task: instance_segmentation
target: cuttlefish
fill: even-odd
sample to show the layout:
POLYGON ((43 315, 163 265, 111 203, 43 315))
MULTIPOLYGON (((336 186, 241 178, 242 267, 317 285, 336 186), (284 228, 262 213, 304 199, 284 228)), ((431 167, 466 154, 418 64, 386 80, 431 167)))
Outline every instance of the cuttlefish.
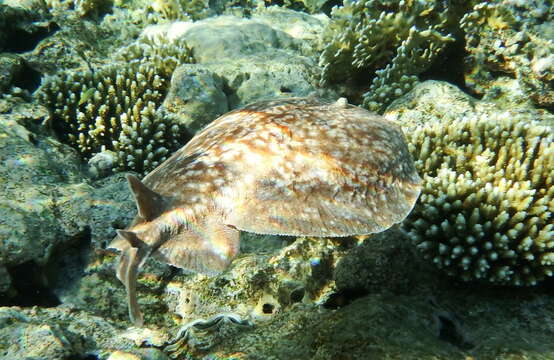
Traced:
POLYGON ((150 256, 177 267, 207 274, 216 274, 226 269, 239 250, 239 231, 295 236, 332 237, 368 234, 380 232, 403 220, 411 210, 420 192, 421 183, 400 127, 378 115, 347 103, 344 99, 329 103, 310 97, 257 102, 219 117, 198 133, 183 147, 141 180, 129 174, 127 179, 139 212, 126 230, 119 230, 110 247, 122 251, 116 273, 118 278, 126 286, 130 318, 137 327, 144 323, 136 298, 136 285, 138 270, 150 256))

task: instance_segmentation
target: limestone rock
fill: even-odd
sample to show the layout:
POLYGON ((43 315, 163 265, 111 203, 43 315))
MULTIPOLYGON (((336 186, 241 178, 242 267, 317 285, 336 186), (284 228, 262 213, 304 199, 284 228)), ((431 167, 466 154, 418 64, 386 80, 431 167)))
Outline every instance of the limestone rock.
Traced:
POLYGON ((78 170, 78 162, 73 151, 51 139, 37 137, 13 120, 0 121, 0 156, 3 160, 3 165, 0 169, 0 187, 2 188, 0 200, 0 210, 2 221, 0 225, 0 263, 8 266, 17 265, 30 260, 43 263, 47 260, 54 247, 66 239, 63 229, 57 221, 59 210, 59 199, 65 191, 62 185, 69 182, 82 180, 78 170))
POLYGON ((222 79, 210 71, 201 66, 191 64, 187 64, 179 67, 174 71, 167 95, 162 105, 164 115, 172 117, 173 122, 186 129, 189 134, 193 134, 217 117, 229 111, 229 109, 222 79))
POLYGON ((288 34, 294 30, 286 29, 289 33, 278 29, 285 28, 284 24, 272 27, 266 18, 243 19, 232 16, 220 16, 192 23, 179 22, 168 25, 153 26, 145 29, 142 36, 151 37, 165 36, 170 39, 182 38, 193 51, 196 62, 206 69, 223 79, 224 87, 230 109, 262 99, 280 97, 305 96, 315 91, 316 87, 318 71, 315 58, 302 55, 301 48, 310 47, 305 39, 309 35, 297 35, 298 39, 288 34))

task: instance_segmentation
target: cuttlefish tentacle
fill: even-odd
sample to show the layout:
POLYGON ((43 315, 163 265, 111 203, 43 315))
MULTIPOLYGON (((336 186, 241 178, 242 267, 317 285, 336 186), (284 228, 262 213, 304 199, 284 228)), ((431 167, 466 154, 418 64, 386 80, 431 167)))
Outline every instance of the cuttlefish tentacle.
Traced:
POLYGON ((139 239, 136 234, 130 231, 121 230, 117 230, 118 236, 124 239, 129 243, 129 247, 122 252, 116 272, 117 277, 124 285, 126 289, 130 320, 137 326, 143 326, 143 317, 138 304, 137 297, 136 288, 139 268, 143 265, 146 260, 152 253, 152 248, 139 239))
POLYGON ((129 316, 134 325, 139 326, 143 326, 143 317, 138 304, 136 290, 136 283, 138 275, 138 264, 140 261, 140 250, 137 248, 129 248, 122 253, 118 266, 117 273, 117 277, 124 285, 126 290, 129 316))
MULTIPOLYGON (((112 242, 109 247, 121 250, 120 258, 117 266, 116 273, 117 278, 123 283, 126 289, 130 320, 137 326, 143 326, 143 317, 138 305, 136 288, 139 269, 152 254, 163 242, 164 237, 157 234, 150 242, 148 237, 141 239, 136 232, 124 230, 117 230, 117 236, 112 242)), ((130 174, 126 176, 129 187, 134 197, 137 206, 138 214, 135 223, 147 222, 157 217, 163 213, 169 201, 164 197, 150 189, 134 176, 130 174)))

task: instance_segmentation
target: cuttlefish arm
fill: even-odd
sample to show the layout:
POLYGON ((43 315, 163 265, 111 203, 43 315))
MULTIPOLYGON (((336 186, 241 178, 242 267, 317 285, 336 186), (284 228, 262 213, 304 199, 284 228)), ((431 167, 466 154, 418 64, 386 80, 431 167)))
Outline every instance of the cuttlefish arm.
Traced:
POLYGON ((116 276, 124 285, 126 289, 129 314, 131 320, 135 326, 143 326, 143 317, 138 305, 136 288, 138 276, 138 270, 150 255, 153 251, 148 246, 138 239, 134 233, 129 231, 117 230, 118 235, 129 242, 129 246, 125 247, 122 251, 116 271, 116 276))
MULTIPOLYGON (((116 270, 116 276, 124 285, 126 289, 129 314, 132 321, 136 326, 142 326, 143 322, 143 317, 138 305, 136 287, 139 269, 149 257, 163 241, 162 236, 148 236, 142 231, 140 236, 144 238, 141 239, 137 233, 129 230, 117 230, 117 236, 108 247, 122 251, 116 270), (150 239, 148 243, 142 240, 144 239, 150 239)), ((168 205, 168 199, 155 192, 150 189, 134 176, 130 174, 126 176, 129 187, 134 197, 136 204, 138 213, 132 228, 139 224, 147 223, 159 217, 168 205)), ((149 230, 157 230, 155 227, 149 230)))

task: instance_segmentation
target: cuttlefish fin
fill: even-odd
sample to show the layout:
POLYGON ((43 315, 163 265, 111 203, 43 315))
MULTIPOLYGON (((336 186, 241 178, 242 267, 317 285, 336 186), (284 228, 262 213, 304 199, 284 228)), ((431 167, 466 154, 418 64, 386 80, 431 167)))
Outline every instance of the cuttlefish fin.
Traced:
POLYGON ((147 221, 154 219, 162 213, 166 207, 168 200, 161 195, 150 189, 136 177, 134 175, 128 174, 126 176, 130 189, 134 196, 136 203, 139 216, 147 221))
POLYGON ((139 327, 143 325, 143 317, 138 304, 136 288, 139 269, 151 253, 151 248, 137 237, 134 232, 123 230, 117 230, 117 234, 128 242, 130 246, 123 249, 120 258, 116 271, 116 276, 124 285, 126 289, 129 314, 130 318, 134 325, 139 327))

